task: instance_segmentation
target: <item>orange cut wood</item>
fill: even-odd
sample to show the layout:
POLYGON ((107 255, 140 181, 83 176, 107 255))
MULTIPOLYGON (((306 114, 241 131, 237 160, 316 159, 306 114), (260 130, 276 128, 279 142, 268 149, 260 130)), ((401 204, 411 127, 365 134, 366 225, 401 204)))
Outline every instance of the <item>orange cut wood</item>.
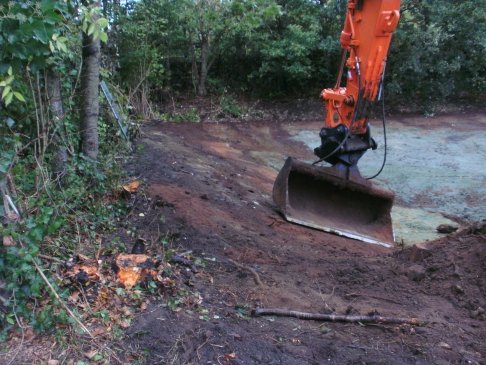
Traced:
POLYGON ((128 185, 123 185, 123 189, 128 192, 131 193, 133 193, 137 191, 140 186, 140 181, 138 180, 134 180, 127 184, 128 185))
POLYGON ((157 272, 154 268, 155 264, 150 256, 143 254, 119 254, 116 258, 115 264, 118 271, 117 274, 118 281, 126 288, 131 288, 139 282, 148 278, 152 278, 155 279, 157 272))

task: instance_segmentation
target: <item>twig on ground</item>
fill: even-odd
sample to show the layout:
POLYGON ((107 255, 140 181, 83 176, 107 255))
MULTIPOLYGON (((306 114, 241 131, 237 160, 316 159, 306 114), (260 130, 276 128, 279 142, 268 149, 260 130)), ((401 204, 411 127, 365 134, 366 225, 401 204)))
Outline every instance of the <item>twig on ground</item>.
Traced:
POLYGON ((209 342, 210 338, 209 336, 206 336, 205 340, 202 344, 198 346, 196 350, 196 354, 199 360, 201 360, 200 353, 199 355, 199 350, 201 349, 209 342))
POLYGON ((264 285, 261 280, 259 274, 252 268, 238 263, 231 259, 229 259, 227 260, 236 266, 240 269, 248 271, 253 275, 255 283, 262 288, 264 285))
POLYGON ((42 254, 38 254, 38 258, 39 257, 46 260, 62 264, 66 263, 64 261, 57 258, 42 254))
POLYGON ((419 326, 424 324, 424 323, 414 318, 387 317, 378 315, 348 315, 326 314, 301 312, 297 311, 275 308, 256 308, 253 313, 255 316, 268 315, 283 316, 309 320, 331 321, 336 322, 361 323, 379 323, 402 324, 407 324, 419 326))
POLYGON ((32 261, 36 269, 39 273, 44 281, 47 285, 55 297, 68 313, 75 321, 81 328, 84 331, 92 338, 94 339, 93 335, 88 329, 71 310, 59 295, 48 279, 45 275, 43 271, 39 266, 33 259, 32 261))

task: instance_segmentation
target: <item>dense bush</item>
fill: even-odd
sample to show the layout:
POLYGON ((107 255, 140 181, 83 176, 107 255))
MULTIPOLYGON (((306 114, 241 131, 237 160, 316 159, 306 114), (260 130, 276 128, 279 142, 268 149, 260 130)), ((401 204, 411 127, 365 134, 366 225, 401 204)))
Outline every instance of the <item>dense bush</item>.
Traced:
MULTIPOLYGON (((226 87, 237 93, 243 92, 262 97, 317 95, 320 89, 333 83, 337 71, 339 55, 339 37, 346 6, 345 0, 236 0, 224 1, 206 0, 190 1, 146 0, 129 3, 120 24, 123 34, 121 45, 121 76, 123 81, 133 87, 143 80, 155 101, 174 91, 197 91, 203 66, 208 68, 207 84, 211 91, 220 92, 226 87)), ((486 1, 431 1, 403 0, 402 5, 402 17, 391 48, 387 76, 389 96, 399 100, 415 100, 421 102, 440 102, 459 95, 474 97, 484 96, 486 79, 486 61, 484 57, 486 49, 486 1)))
MULTIPOLYGON (((79 108, 82 100, 79 96, 81 47, 81 34, 89 34, 106 42, 108 36, 103 30, 108 24, 108 20, 100 16, 101 10, 95 5, 45 0, 1 2, 0 7, 0 135, 0 340, 6 336, 9 329, 19 325, 29 325, 38 330, 50 330, 56 322, 66 323, 70 318, 54 296, 53 287, 61 298, 65 292, 57 287, 58 280, 44 267, 39 255, 65 259, 77 249, 82 235, 88 243, 94 240, 96 232, 106 228, 105 223, 118 212, 118 207, 98 201, 117 181, 119 174, 114 156, 117 152, 114 124, 101 119, 96 131, 102 142, 100 164, 88 159, 80 150, 81 138, 79 108)), ((94 98, 99 97, 95 89, 94 98)))
POLYGON ((407 0, 402 4, 402 16, 398 30, 394 39, 390 57, 390 71, 388 76, 390 92, 405 100, 411 97, 423 101, 443 101, 452 96, 459 96, 463 94, 472 98, 484 95, 486 90, 486 60, 484 56, 486 49, 486 1, 475 2, 471 1, 415 1, 407 0))

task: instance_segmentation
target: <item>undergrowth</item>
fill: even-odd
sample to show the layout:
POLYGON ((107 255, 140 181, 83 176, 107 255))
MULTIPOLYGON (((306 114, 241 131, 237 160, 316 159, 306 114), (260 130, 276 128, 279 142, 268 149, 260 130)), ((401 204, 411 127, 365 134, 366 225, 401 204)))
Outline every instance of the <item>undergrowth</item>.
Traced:
POLYGON ((177 111, 166 113, 161 114, 161 119, 171 122, 179 123, 182 122, 188 122, 199 123, 200 121, 200 116, 198 111, 197 108, 192 107, 186 110, 177 111))
POLYGON ((125 203, 118 197, 122 173, 121 164, 128 151, 127 146, 117 138, 115 126, 105 120, 100 120, 101 152, 98 162, 94 163, 78 153, 72 153, 61 178, 54 179, 49 170, 52 154, 48 149, 41 162, 33 149, 21 148, 18 142, 20 133, 11 130, 9 154, 2 152, 0 176, 1 191, 11 198, 11 203, 4 199, 0 207, 3 218, 0 227, 0 237, 4 241, 0 248, 0 340, 5 340, 11 329, 28 326, 39 332, 49 331, 59 326, 73 325, 73 319, 58 300, 66 300, 69 294, 68 289, 60 287, 60 279, 56 272, 61 262, 72 256, 74 252, 83 252, 86 256, 94 252, 100 244, 100 235, 115 227, 116 217, 125 214, 125 203), (41 275, 41 269, 55 290, 50 289, 41 275))

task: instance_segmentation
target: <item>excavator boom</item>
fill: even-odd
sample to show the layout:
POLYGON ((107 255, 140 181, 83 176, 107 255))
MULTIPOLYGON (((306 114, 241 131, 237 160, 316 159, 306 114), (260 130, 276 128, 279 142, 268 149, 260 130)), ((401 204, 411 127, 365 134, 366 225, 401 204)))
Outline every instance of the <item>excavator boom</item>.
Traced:
POLYGON ((384 69, 392 35, 398 24, 400 0, 348 0, 346 17, 340 40, 342 51, 341 65, 335 86, 322 91, 321 96, 324 100, 326 111, 324 125, 319 134, 322 144, 314 149, 314 153, 320 159, 315 163, 328 162, 332 167, 309 165, 289 157, 274 183, 273 197, 278 208, 288 221, 357 239, 365 242, 391 246, 394 241, 391 216, 394 194, 373 184, 361 176, 357 164, 359 160, 368 149, 376 149, 377 145, 371 136, 368 121, 371 107, 382 93, 384 69), (342 86, 343 72, 346 71, 346 84, 342 86))

